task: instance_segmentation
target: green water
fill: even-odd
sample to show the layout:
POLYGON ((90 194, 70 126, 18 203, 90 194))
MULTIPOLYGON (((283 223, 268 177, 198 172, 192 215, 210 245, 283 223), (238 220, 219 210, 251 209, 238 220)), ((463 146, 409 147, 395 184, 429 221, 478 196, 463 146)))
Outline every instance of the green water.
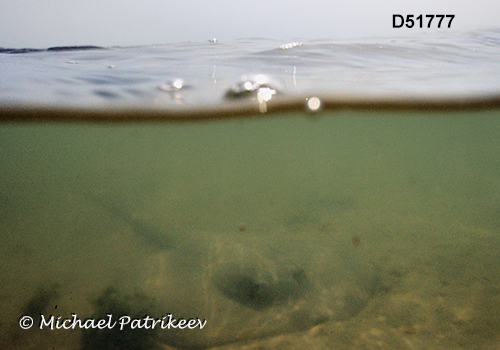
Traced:
POLYGON ((451 348, 492 349, 500 345, 500 279, 497 271, 500 249, 500 110, 467 113, 325 113, 316 118, 299 115, 278 115, 265 118, 194 123, 110 124, 5 124, 0 126, 0 175, 1 285, 1 341, 13 348, 42 347, 78 348, 79 333, 21 331, 16 323, 26 305, 40 287, 58 286, 58 297, 49 304, 65 304, 69 311, 88 315, 92 300, 109 284, 119 285, 124 276, 140 276, 142 248, 128 228, 89 199, 89 194, 120 201, 138 217, 154 223, 167 220, 177 227, 200 231, 255 235, 271 239, 277 233, 317 240, 320 235, 345 237, 378 267, 380 275, 376 293, 360 312, 345 320, 325 323, 274 341, 258 340, 247 348, 304 348, 325 349, 335 346, 340 349, 358 348, 441 349, 451 348))
MULTIPOLYGON (((4 202, 34 199, 36 193, 44 197, 78 195, 87 191, 128 198, 139 208, 175 207, 185 219, 218 225, 250 220, 260 224, 273 222, 288 211, 307 208, 322 201, 346 201, 357 207, 388 205, 398 212, 441 216, 450 215, 450 220, 466 220, 470 223, 498 229, 500 223, 495 211, 498 207, 498 178, 500 163, 498 133, 500 129, 497 111, 464 114, 376 114, 372 113, 323 115, 316 120, 299 116, 287 115, 274 118, 193 124, 108 125, 68 124, 3 125, 1 129, 1 177, 4 202)), ((12 209, 10 205, 5 204, 5 211, 12 209)))

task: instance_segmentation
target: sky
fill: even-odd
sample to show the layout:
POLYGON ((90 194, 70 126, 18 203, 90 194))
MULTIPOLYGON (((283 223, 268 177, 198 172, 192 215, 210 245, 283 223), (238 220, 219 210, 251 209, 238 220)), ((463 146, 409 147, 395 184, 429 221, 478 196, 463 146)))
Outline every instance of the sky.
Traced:
POLYGON ((0 47, 17 48, 25 47, 40 48, 71 45, 121 46, 163 44, 191 41, 198 42, 214 38, 222 41, 248 37, 261 37, 287 40, 300 39, 345 39, 369 37, 386 37, 406 35, 411 33, 443 31, 469 31, 478 29, 499 27, 500 1, 496 0, 377 0, 346 0, 342 1, 328 0, 176 0, 0 0, 0 47), (437 28, 435 19, 431 28, 393 28, 393 14, 412 15, 450 14, 455 15, 450 28, 437 28))

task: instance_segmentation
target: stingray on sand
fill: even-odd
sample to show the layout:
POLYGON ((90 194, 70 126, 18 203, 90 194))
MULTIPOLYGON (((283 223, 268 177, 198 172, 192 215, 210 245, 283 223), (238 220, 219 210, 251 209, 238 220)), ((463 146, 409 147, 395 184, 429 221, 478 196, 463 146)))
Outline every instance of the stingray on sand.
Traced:
POLYGON ((91 197, 113 216, 129 226, 137 244, 150 251, 150 258, 141 277, 134 282, 154 303, 154 308, 148 311, 154 318, 169 313, 178 318, 195 318, 207 320, 206 326, 201 329, 172 329, 158 330, 155 336, 163 343, 185 349, 206 348, 217 345, 307 329, 325 321, 343 319, 351 316, 360 310, 371 297, 376 278, 372 266, 363 255, 363 250, 349 242, 333 235, 298 232, 293 233, 277 232, 264 235, 247 232, 199 232, 174 228, 168 224, 165 228, 157 227, 134 216, 130 210, 114 201, 91 197))

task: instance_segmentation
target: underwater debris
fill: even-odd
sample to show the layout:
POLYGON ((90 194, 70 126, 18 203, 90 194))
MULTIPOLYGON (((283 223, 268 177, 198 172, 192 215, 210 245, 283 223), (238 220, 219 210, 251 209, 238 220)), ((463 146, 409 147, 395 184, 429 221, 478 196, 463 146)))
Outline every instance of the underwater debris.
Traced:
POLYGON ((353 246, 357 248, 357 247, 361 246, 362 242, 360 236, 355 234, 352 238, 352 242, 353 246))

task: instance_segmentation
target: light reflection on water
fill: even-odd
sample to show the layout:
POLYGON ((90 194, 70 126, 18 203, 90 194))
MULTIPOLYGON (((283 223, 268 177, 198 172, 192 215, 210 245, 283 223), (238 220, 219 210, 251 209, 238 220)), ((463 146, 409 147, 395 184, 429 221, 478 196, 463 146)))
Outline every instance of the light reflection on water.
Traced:
POLYGON ((146 108, 154 107, 166 109, 182 106, 186 109, 205 107, 224 109, 237 102, 224 99, 234 86, 238 86, 241 76, 265 76, 273 81, 271 88, 286 97, 326 96, 333 99, 338 94, 361 96, 374 94, 435 95, 461 95, 489 93, 498 93, 500 72, 498 67, 500 36, 498 29, 465 33, 448 33, 397 38, 379 38, 355 41, 319 40, 284 41, 265 39, 244 39, 227 42, 186 43, 155 46, 75 50, 73 49, 16 53, 4 48, 0 54, 3 78, 0 96, 0 104, 36 104, 77 107, 123 107, 146 108), (169 83, 182 81, 190 89, 178 89, 169 83))

